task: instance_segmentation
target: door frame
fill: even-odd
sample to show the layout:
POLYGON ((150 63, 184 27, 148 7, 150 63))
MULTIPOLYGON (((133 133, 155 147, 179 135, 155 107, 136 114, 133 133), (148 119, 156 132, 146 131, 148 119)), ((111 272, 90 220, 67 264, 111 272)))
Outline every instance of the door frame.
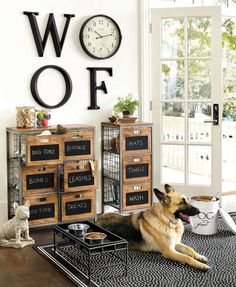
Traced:
MULTIPOLYGON (((221 115, 222 83, 221 54, 222 50, 221 45, 221 6, 201 6, 203 7, 171 8, 158 8, 152 9, 152 35, 160 35, 160 25, 157 18, 163 16, 175 17, 198 16, 212 16, 212 37, 213 41, 212 50, 212 57, 215 61, 212 61, 212 81, 212 96, 213 94, 212 103, 219 103, 219 115, 221 115)), ((211 162, 212 170, 212 183, 211 187, 203 185, 175 184, 174 186, 177 190, 190 196, 202 194, 207 195, 216 195, 221 198, 221 120, 218 126, 214 126, 212 129, 212 164, 211 162)), ((161 183, 160 178, 160 163, 162 159, 161 156, 161 145, 160 136, 158 132, 160 129, 160 101, 154 99, 153 95, 157 95, 160 99, 160 90, 155 83, 161 78, 160 69, 160 55, 155 58, 152 54, 150 63, 151 73, 151 83, 152 113, 152 119, 154 123, 154 131, 153 135, 154 139, 154 186, 162 187, 166 183, 161 183)), ((160 51, 160 36, 157 41, 151 41, 151 51, 160 51)), ((187 140, 184 144, 188 145, 187 140)))

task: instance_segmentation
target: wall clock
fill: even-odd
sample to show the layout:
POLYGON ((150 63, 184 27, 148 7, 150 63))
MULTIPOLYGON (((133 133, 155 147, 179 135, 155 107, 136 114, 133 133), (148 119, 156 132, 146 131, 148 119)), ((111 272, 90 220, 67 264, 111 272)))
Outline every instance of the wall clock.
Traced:
POLYGON ((120 29, 118 25, 111 17, 104 15, 95 15, 86 20, 83 24, 80 31, 80 42, 82 47, 86 54, 95 59, 106 59, 112 57, 118 50, 120 46, 122 37, 120 29))

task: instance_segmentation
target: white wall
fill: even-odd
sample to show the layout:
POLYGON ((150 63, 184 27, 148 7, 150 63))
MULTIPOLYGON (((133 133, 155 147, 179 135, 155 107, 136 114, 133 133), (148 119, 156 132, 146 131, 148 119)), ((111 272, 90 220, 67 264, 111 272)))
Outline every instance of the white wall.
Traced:
MULTIPOLYGON (((6 154, 6 140, 5 131, 6 127, 16 126, 15 111, 16 106, 32 105, 38 107, 31 95, 29 87, 32 74, 42 66, 51 64, 61 66, 70 74, 73 84, 73 92, 71 98, 63 107, 52 110, 52 124, 87 124, 96 126, 96 137, 95 141, 96 151, 96 157, 100 162, 100 123, 110 115, 117 96, 123 96, 133 92, 137 98, 139 94, 139 36, 138 19, 139 13, 138 0, 85 0, 49 0, 45 1, 37 0, 9 0, 1 2, 0 7, 2 12, 0 19, 1 39, 0 52, 1 76, 0 95, 1 99, 0 110, 0 152, 1 156, 0 167, 0 223, 7 219, 7 177, 6 154), (115 19, 120 26, 123 38, 120 49, 116 55, 109 59, 100 61, 89 58, 82 50, 79 41, 79 33, 82 23, 89 17, 96 14, 106 14, 115 19), (54 13, 60 35, 64 26, 65 20, 64 13, 76 15, 71 20, 61 57, 56 57, 53 45, 50 36, 42 59, 38 56, 27 16, 23 15, 23 11, 29 11, 40 12, 37 18, 40 30, 44 32, 49 12, 54 13), (89 74, 86 67, 113 67, 113 78, 105 72, 98 72, 98 84, 104 79, 108 90, 108 94, 98 93, 98 103, 102 109, 98 110, 86 110, 90 103, 89 74)), ((39 90, 41 94, 45 93, 44 100, 50 104, 58 102, 64 94, 64 83, 56 72, 46 70, 39 79, 39 90)), ((99 187, 97 195, 97 211, 100 212, 100 200, 101 192, 99 187)))

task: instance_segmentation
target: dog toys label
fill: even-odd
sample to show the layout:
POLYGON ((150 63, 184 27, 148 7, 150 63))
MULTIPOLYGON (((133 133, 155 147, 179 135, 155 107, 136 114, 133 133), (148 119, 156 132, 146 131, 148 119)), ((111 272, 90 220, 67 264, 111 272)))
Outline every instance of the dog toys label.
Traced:
POLYGON ((30 149, 30 160, 32 161, 51 160, 59 159, 59 145, 57 144, 53 145, 43 145, 31 146, 30 149))

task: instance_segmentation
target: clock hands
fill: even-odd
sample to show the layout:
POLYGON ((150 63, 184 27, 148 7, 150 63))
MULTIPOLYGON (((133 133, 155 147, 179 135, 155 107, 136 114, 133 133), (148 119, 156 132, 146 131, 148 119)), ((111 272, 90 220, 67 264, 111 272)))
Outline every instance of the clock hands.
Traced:
MULTIPOLYGON (((97 39, 98 39, 110 36, 113 36, 113 34, 107 34, 109 35, 105 35, 103 36, 99 35, 99 37, 94 38, 97 39)), ((95 32, 98 34, 96 31, 95 32)))
POLYGON ((95 38, 97 39, 98 38, 102 38, 104 36, 101 36, 97 31, 93 31, 100 37, 95 38))

